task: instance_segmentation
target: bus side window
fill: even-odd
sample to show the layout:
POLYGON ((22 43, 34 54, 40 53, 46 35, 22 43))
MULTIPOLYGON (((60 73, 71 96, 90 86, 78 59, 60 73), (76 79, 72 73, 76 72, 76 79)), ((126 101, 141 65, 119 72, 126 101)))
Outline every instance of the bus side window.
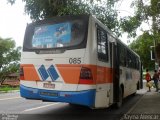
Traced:
POLYGON ((98 47, 97 45, 98 49, 98 59, 101 61, 107 62, 108 60, 108 41, 107 32, 101 28, 102 27, 97 26, 97 43, 98 47))
POLYGON ((131 56, 129 51, 127 49, 127 59, 126 57, 127 61, 126 63, 128 64, 126 65, 129 69, 131 66, 131 56))
POLYGON ((118 49, 120 57, 120 65, 122 66, 126 66, 126 51, 125 46, 121 45, 123 44, 118 44, 118 49))

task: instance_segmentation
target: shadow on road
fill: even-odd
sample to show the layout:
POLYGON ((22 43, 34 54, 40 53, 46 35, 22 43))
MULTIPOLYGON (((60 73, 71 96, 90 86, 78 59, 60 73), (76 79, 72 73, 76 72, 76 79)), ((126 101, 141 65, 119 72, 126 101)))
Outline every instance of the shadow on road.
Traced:
POLYGON ((90 119, 95 120, 107 120, 118 120, 135 104, 143 95, 144 94, 135 94, 137 95, 132 95, 124 99, 124 103, 122 107, 118 109, 115 108, 114 105, 110 106, 109 108, 101 109, 92 109, 82 106, 74 106, 67 104, 59 104, 50 109, 43 111, 43 113, 31 113, 23 114, 19 115, 19 119, 18 120, 52 120, 50 119, 55 120, 90 120, 90 119))

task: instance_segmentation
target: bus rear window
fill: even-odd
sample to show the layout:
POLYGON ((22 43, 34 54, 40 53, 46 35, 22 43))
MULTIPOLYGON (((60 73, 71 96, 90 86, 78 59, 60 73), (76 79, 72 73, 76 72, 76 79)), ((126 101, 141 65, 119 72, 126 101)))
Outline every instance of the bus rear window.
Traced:
POLYGON ((37 27, 35 27, 34 34, 32 40, 32 47, 35 48, 48 48, 63 47, 71 45, 69 44, 73 44, 75 43, 71 42, 71 24, 69 23, 59 23, 61 24, 49 25, 37 27))
POLYGON ((27 29, 26 30, 24 41, 23 50, 27 51, 41 49, 41 50, 46 49, 59 49, 57 48, 64 49, 71 49, 76 46, 81 46, 80 44, 84 43, 84 42, 87 38, 88 22, 87 18, 86 20, 81 18, 82 19, 77 18, 71 19, 70 17, 69 21, 66 17, 66 19, 60 19, 59 17, 59 20, 50 20, 49 22, 47 21, 42 21, 42 23, 36 23, 28 25, 27 29))

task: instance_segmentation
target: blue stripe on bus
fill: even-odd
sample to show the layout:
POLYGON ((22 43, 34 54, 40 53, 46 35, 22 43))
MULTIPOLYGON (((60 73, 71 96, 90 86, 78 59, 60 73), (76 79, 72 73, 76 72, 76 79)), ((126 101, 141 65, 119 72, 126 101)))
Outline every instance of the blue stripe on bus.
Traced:
POLYGON ((47 90, 32 88, 21 85, 20 86, 20 93, 22 97, 30 99, 37 99, 49 101, 58 102, 65 102, 75 104, 84 105, 90 107, 94 107, 95 101, 95 94, 96 90, 95 89, 82 91, 73 92, 72 90, 72 92, 66 91, 59 91, 51 90, 47 90))
POLYGON ((44 65, 41 65, 39 69, 38 70, 40 74, 42 79, 43 79, 43 81, 47 79, 49 76, 46 70, 44 65))
POLYGON ((47 70, 52 80, 53 81, 54 81, 59 78, 59 76, 54 66, 52 64, 47 70))

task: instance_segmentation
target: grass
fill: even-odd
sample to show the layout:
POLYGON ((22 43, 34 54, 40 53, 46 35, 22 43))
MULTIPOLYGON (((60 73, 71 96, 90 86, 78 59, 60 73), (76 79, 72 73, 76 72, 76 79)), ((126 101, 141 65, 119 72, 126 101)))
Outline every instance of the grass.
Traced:
POLYGON ((14 87, 5 85, 6 86, 0 86, 0 91, 8 92, 14 90, 19 90, 19 86, 14 87))

